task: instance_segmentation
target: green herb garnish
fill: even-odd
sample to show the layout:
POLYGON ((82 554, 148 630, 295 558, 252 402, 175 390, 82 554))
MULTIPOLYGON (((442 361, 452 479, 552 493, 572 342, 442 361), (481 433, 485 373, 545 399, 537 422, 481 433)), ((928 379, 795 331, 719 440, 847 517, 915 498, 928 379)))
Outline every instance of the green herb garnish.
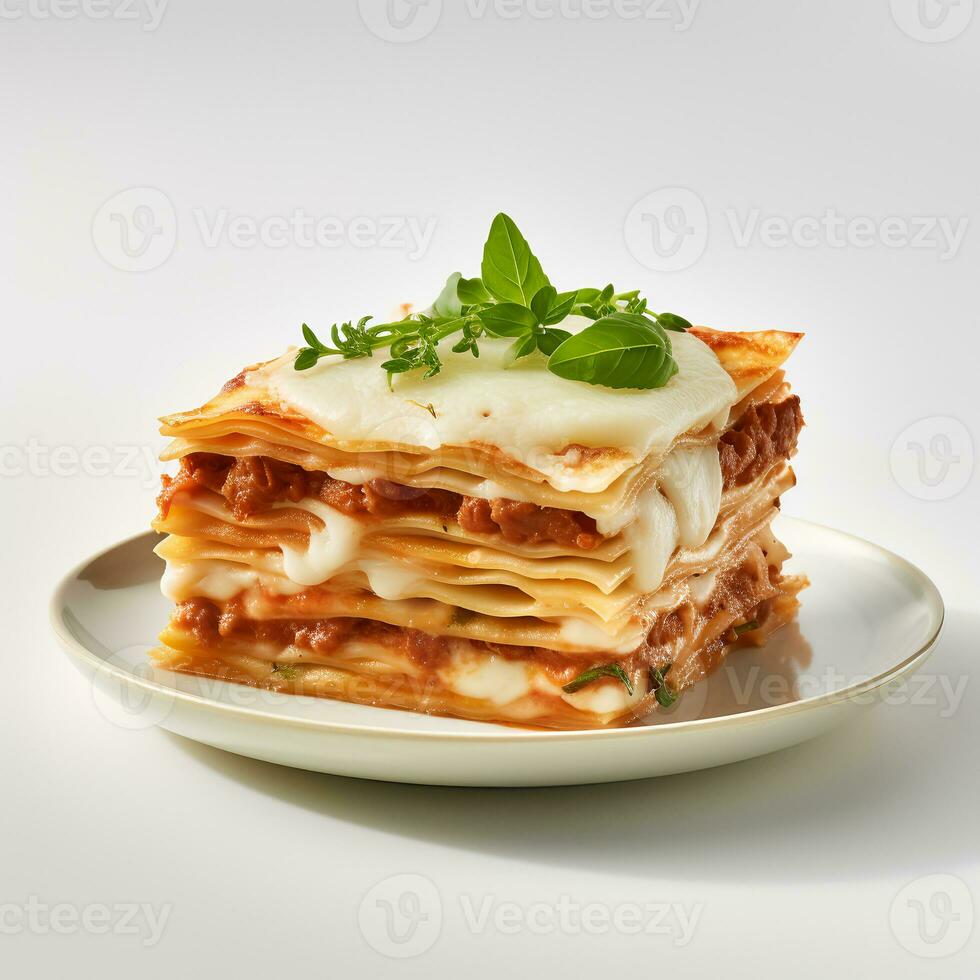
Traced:
POLYGON ((301 329, 307 345, 296 352, 295 370, 311 369, 323 356, 339 356, 345 359, 371 357, 376 349, 388 348, 389 356, 380 366, 387 372, 390 387, 395 375, 423 368, 426 379, 443 369, 438 346, 443 339, 460 334, 451 351, 478 357, 481 337, 513 338, 505 356, 505 365, 538 352, 548 358, 547 369, 564 379, 615 388, 656 388, 664 386, 678 370, 667 331, 686 331, 692 324, 676 314, 651 312, 637 290, 617 294, 612 285, 559 292, 549 280, 527 242, 511 218, 501 213, 494 218, 484 250, 480 278, 466 279, 454 272, 428 312, 412 314, 398 321, 369 325, 370 316, 330 327, 331 346, 323 343, 305 322, 301 329), (576 335, 555 326, 574 313, 596 321, 576 335))
POLYGON ((618 388, 661 388, 678 370, 667 333, 657 324, 640 315, 616 311, 603 316, 579 334, 571 336, 552 354, 548 363, 549 370, 563 378, 618 388))
POLYGON ((757 620, 754 619, 735 626, 734 630, 737 637, 747 632, 753 631, 759 629, 759 624, 757 620))
POLYGON ((294 665, 288 664, 273 664, 272 668, 272 672, 285 680, 291 681, 297 677, 297 669, 294 665))
POLYGON ((530 308, 532 300, 540 289, 551 285, 540 263, 514 222, 509 216, 501 213, 494 218, 484 249, 481 271, 483 286, 499 302, 510 302, 530 308))
POLYGON ((409 399, 409 402, 423 409, 431 414, 433 418, 438 418, 437 413, 432 403, 422 403, 415 400, 409 399))
POLYGON ((670 707, 677 699, 677 694, 668 688, 665 677, 673 665, 669 663, 661 669, 649 668, 649 678, 650 688, 655 694, 656 700, 661 707, 670 707))
POLYGON ((593 667, 579 675, 561 689, 567 693, 574 693, 583 687, 603 677, 613 677, 621 681, 630 696, 634 693, 634 688, 631 680, 622 667, 617 664, 607 664, 593 667))

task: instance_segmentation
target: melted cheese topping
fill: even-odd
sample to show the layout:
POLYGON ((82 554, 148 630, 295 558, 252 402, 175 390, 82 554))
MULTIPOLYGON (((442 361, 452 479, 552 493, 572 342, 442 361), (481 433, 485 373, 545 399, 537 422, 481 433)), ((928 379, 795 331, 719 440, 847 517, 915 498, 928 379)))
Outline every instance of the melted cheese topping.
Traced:
MULTIPOLYGON (((440 344, 443 371, 423 381, 420 371, 398 376, 391 391, 377 357, 348 360, 324 358, 311 370, 295 371, 291 354, 260 369, 248 376, 248 383, 268 386, 270 393, 341 440, 356 443, 388 443, 432 452, 444 446, 491 445, 545 475, 550 484, 560 490, 601 491, 626 469, 650 455, 662 455, 680 435, 717 423, 736 400, 736 386, 709 347, 690 333, 670 335, 679 371, 663 388, 646 390, 609 388, 564 380, 547 371, 542 356, 532 355, 506 367, 505 354, 512 341, 490 338, 480 341, 481 358, 451 353, 452 337, 440 344), (590 463, 575 453, 556 455, 572 444, 623 450, 625 457, 590 463)), ((568 317, 561 326, 575 333, 590 323, 584 317, 568 317)))

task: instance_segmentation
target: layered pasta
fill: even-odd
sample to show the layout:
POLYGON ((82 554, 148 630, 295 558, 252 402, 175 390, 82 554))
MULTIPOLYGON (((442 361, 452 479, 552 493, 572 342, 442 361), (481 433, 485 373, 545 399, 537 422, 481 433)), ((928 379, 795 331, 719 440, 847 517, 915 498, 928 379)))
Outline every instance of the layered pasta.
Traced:
POLYGON ((509 365, 504 340, 486 339, 479 360, 446 352, 442 373, 425 381, 405 374, 391 387, 373 359, 324 361, 307 372, 294 371, 295 352, 243 370, 199 410, 165 417, 161 431, 173 440, 163 456, 180 467, 164 480, 154 527, 167 535, 156 551, 167 562, 162 589, 176 605, 154 656, 167 668, 280 691, 497 723, 563 729, 623 726, 662 708, 717 667, 734 644, 761 643, 794 615, 804 578, 783 574, 787 553, 770 529, 783 493, 796 482, 789 463, 804 419, 781 369, 801 335, 779 332, 734 333, 694 328, 673 340, 678 373, 655 390, 613 389, 570 383, 546 372, 532 358, 509 365))

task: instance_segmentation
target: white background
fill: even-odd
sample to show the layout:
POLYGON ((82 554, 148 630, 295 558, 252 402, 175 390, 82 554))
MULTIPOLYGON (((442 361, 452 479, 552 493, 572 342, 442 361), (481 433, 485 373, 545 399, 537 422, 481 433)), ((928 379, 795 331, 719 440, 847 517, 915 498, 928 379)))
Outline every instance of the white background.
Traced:
MULTIPOLYGON (((0 934, 0 967, 7 976, 273 975, 471 977, 637 971, 675 976, 823 976, 842 967, 854 975, 968 977, 980 966, 980 931, 955 955, 928 961, 905 947, 889 926, 889 910, 904 885, 925 875, 954 875, 978 902, 978 690, 970 673, 978 651, 978 498, 972 451, 980 433, 978 280, 980 28, 970 0, 953 7, 915 1, 701 2, 688 22, 677 3, 465 2, 392 7, 406 27, 391 26, 384 2, 171 2, 165 6, 5 0, 0 17, 2 432, 4 679, 0 692, 0 906, 144 903, 171 909, 160 941, 145 947, 137 934, 7 927, 0 934), (654 306, 712 326, 804 329, 808 336, 791 363, 808 421, 786 512, 853 531, 903 554, 934 576, 950 611, 934 670, 971 681, 957 712, 938 704, 883 706, 854 727, 795 750, 720 770, 637 783, 551 790, 478 791, 383 785, 292 771, 227 755, 155 730, 127 733, 106 721, 47 631, 46 600, 58 576, 82 557, 145 526, 153 510, 157 415, 197 404, 242 366, 296 343, 302 319, 316 325, 430 299, 454 268, 473 276, 492 214, 513 214, 556 283, 642 287, 654 306), (465 902, 556 906, 563 895, 577 905, 672 902, 702 910, 691 940, 573 929, 545 934, 467 926, 465 902), (369 888, 397 873, 425 874, 442 909, 442 932, 413 958, 387 960, 358 926, 358 909, 369 888), (298 211, 359 229, 358 245, 253 244, 209 231, 217 220, 288 218, 298 211), (435 225, 428 248, 382 247, 369 234, 384 219, 435 225), (681 231, 672 261, 652 249, 653 218, 681 231), (746 231, 768 217, 795 229, 797 241, 746 231), (850 221, 840 241, 825 229, 800 218, 850 221), (148 249, 140 241, 139 205, 151 207, 148 249), (128 257, 116 213, 130 220, 128 257), (952 246, 942 227, 966 231, 952 246)), ((962 891, 953 895, 959 930, 971 911, 962 891)), ((929 881, 907 894, 929 902, 929 881)), ((397 900, 398 882, 375 894, 397 900)))

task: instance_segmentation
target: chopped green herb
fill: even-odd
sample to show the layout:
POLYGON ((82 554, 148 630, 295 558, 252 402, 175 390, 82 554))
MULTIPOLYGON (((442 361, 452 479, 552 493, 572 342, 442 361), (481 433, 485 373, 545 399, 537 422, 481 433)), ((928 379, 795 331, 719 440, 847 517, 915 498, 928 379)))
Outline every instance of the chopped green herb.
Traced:
POLYGON ((759 623, 754 619, 735 626, 734 630, 737 637, 747 632, 753 631, 759 628, 759 623))
POLYGON ((612 677, 618 679, 625 687, 630 696, 634 691, 633 683, 622 667, 617 664, 607 664, 593 667, 579 675, 561 689, 567 693, 573 693, 593 682, 604 677, 612 677))
POLYGON ((677 694, 668 688, 665 677, 673 665, 669 663, 661 669, 650 668, 649 673, 649 677, 650 689, 655 693, 655 697, 659 705, 663 707, 670 707, 677 699, 677 694))
POLYGON ((272 668, 272 672, 282 678, 290 681, 296 679, 298 674, 297 669, 294 665, 288 664, 273 664, 272 668))
POLYGON ((431 402, 423 404, 423 403, 410 399, 409 402, 429 412, 434 419, 438 417, 435 409, 431 402))

